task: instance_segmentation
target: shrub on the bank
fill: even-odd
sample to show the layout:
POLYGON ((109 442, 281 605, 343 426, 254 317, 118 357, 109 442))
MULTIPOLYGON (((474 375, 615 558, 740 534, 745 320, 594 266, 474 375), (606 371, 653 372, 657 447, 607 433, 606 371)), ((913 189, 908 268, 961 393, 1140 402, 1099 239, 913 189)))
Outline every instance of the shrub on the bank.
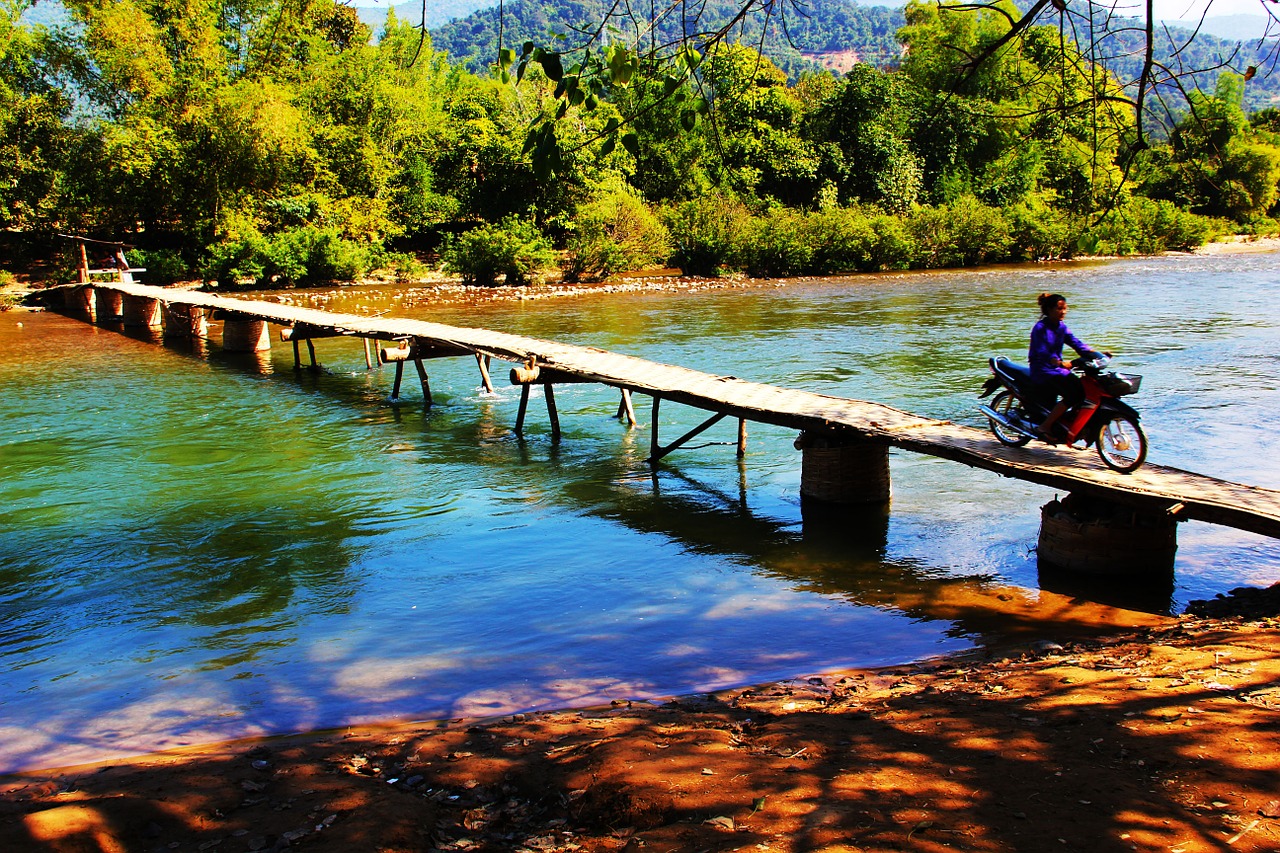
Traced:
POLYGON ((810 215, 809 234, 814 247, 812 265, 815 273, 829 273, 868 272, 889 269, 904 269, 909 266, 912 254, 912 244, 899 217, 875 210, 856 208, 827 208, 810 215))
POLYGON ((143 268, 147 272, 139 274, 140 280, 148 284, 163 286, 187 279, 191 274, 190 267, 178 251, 170 249, 139 250, 129 252, 129 261, 132 266, 143 268))
POLYGON ((503 276, 507 285, 525 285, 534 273, 553 264, 555 257, 550 244, 531 221, 510 215, 498 224, 486 223, 461 234, 446 237, 441 253, 446 271, 462 275, 465 283, 489 287, 495 284, 499 275, 503 276))
POLYGON ((246 283, 257 283, 263 276, 262 256, 267 241, 257 230, 251 230, 236 238, 225 240, 211 246, 202 270, 203 279, 223 288, 234 288, 246 283))
POLYGON ((1091 228, 1081 239, 1082 248, 1091 253, 1105 255, 1154 254, 1169 250, 1188 250, 1204 244, 1213 231, 1210 220, 1179 208, 1169 201, 1134 196, 1125 205, 1118 207, 1091 228))
POLYGON ((624 270, 640 269, 665 261, 671 251, 669 235, 665 226, 643 200, 620 188, 602 194, 580 207, 572 222, 573 232, 567 243, 570 256, 566 277, 571 280, 602 278, 624 270))
POLYGON ((920 207, 913 210, 906 220, 906 229, 913 241, 915 248, 912 266, 919 268, 961 267, 1009 260, 1011 243, 1009 223, 1000 209, 984 204, 969 194, 946 205, 935 207, 920 207))
POLYGON ((687 275, 717 275, 728 269, 741 268, 740 252, 750 225, 751 215, 741 201, 719 194, 712 194, 681 203, 664 211, 664 221, 671 235, 673 247, 671 262, 687 275))
POLYGON ((1069 258, 1077 252, 1081 223, 1075 222, 1069 213, 1045 204, 1039 199, 1034 197, 1020 202, 1006 211, 1009 224, 1011 243, 1010 252, 1012 261, 1039 261, 1069 258))
POLYGON ((357 280, 367 274, 380 258, 376 248, 342 237, 337 230, 304 226, 285 230, 268 237, 253 229, 247 229, 236 239, 228 239, 211 247, 203 272, 205 279, 225 288, 254 284, 259 286, 282 285, 312 285, 332 282, 357 280))
POLYGON ((816 271, 813 266, 815 246, 814 235, 809 215, 793 209, 777 207, 749 220, 744 228, 743 239, 736 253, 739 265, 752 277, 774 277, 793 276, 816 271))

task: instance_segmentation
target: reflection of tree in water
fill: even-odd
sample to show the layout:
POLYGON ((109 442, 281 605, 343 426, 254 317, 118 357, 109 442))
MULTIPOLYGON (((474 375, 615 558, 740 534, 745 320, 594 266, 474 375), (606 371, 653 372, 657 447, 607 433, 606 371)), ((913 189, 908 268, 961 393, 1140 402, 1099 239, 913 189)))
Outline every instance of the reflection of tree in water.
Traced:
MULTIPOLYGON (((360 535, 352 520, 325 506, 306 507, 292 501, 276 507, 267 500, 249 504, 216 496, 196 501, 177 501, 149 517, 107 525, 100 518, 74 538, 57 562, 50 562, 47 550, 72 533, 64 520, 44 529, 38 546, 0 541, 0 615, 4 615, 0 649, 30 649, 55 645, 70 636, 98 625, 126 626, 138 638, 129 645, 150 655, 185 654, 199 648, 229 653, 204 665, 215 669, 254 659, 266 648, 293 642, 299 619, 346 613, 354 593, 352 540, 360 535)), ((101 649, 107 655, 118 645, 112 642, 101 649)))

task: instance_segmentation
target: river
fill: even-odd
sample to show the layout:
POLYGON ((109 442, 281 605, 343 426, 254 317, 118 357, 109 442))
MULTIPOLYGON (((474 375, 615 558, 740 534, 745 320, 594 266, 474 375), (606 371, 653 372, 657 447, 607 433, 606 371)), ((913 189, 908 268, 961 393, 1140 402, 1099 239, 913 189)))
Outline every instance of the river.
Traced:
MULTIPOLYGON (((1052 491, 928 457, 892 452, 893 503, 834 522, 802 514, 794 432, 751 424, 746 459, 734 458, 735 424, 726 421, 649 471, 648 398, 637 396, 638 428, 617 421, 617 392, 588 385, 557 388, 563 440, 552 445, 544 407, 533 401, 523 442, 512 431, 519 394, 496 363, 497 395, 483 395, 473 359, 428 362, 436 405, 424 410, 415 380, 390 403, 391 369, 367 370, 358 340, 317 341, 325 373, 294 372, 288 344, 261 358, 174 342, 165 346, 50 313, 6 313, 0 322, 0 771, 67 764, 214 740, 333 727, 383 719, 453 719, 629 699, 644 700, 852 667, 908 662, 1027 634, 1059 639, 1078 623, 1125 619, 1122 610, 1179 613, 1189 600, 1280 580, 1280 542, 1206 524, 1182 524, 1173 575, 1136 584, 1088 583, 1040 572, 1034 551, 1040 508, 1052 491)), ((470 306, 426 306, 389 287, 287 293, 286 298, 329 310, 409 316, 584 344, 745 379, 864 399, 980 427, 976 396, 992 353, 1023 359, 1037 292, 1066 293, 1072 329, 1145 379, 1135 398, 1151 442, 1150 461, 1262 486, 1279 488, 1280 254, 1236 254, 777 282, 694 293, 620 293, 470 306)), ((669 403, 661 409, 667 441, 703 420, 704 414, 669 403)))

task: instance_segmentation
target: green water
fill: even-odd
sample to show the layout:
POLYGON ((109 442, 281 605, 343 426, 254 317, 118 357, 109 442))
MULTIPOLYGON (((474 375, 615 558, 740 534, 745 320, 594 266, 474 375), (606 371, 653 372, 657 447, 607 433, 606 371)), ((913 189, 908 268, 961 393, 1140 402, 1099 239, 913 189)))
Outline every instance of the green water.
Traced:
MULTIPOLYGON (((616 421, 617 392, 586 385, 557 388, 563 439, 554 445, 540 399, 533 400, 523 442, 512 431, 519 395, 496 362, 497 395, 483 394, 473 359, 430 361, 435 407, 424 410, 414 377, 399 403, 390 403, 391 369, 366 370, 359 341, 317 341, 326 373, 294 372, 288 344, 261 358, 131 336, 54 314, 0 314, 0 770, 61 764, 194 742, 390 718, 443 718, 677 694, 855 666, 907 661, 995 640, 1018 626, 981 602, 1010 586, 1031 600, 1048 592, 1163 613, 1241 585, 1280 581, 1280 546, 1270 540, 1204 524, 1181 525, 1174 576, 1139 586, 1085 584, 1041 575, 1034 554, 1039 508, 1053 492, 939 460, 894 452, 892 505, 834 525, 803 516, 798 495, 800 462, 791 431, 751 424, 747 458, 736 460, 731 419, 649 470, 648 399, 637 397, 639 428, 616 421)), ((1145 376, 1136 403, 1152 442, 1150 461, 1269 487, 1280 487, 1276 439, 1280 256, 1248 255, 792 282, 687 294, 614 294, 469 307, 424 308, 414 294, 378 289, 286 294, 284 298, 331 310, 411 316, 591 345, 720 374, 857 398, 979 426, 976 396, 989 354, 1022 357, 1038 291, 1059 290, 1071 299, 1070 326, 1087 341, 1120 354, 1119 367, 1145 376)), ((700 423, 705 414, 668 403, 661 408, 664 441, 700 423)))

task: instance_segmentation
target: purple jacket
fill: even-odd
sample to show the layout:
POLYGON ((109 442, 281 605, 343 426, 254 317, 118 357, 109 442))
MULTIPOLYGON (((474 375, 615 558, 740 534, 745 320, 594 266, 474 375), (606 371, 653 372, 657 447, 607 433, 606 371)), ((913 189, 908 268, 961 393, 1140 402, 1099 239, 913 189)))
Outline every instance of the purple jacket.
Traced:
POLYGON ((1044 381, 1055 375, 1066 375, 1070 373, 1069 369, 1058 365, 1057 360, 1061 359, 1064 343, 1070 345, 1081 357, 1096 354, 1072 333, 1065 323, 1060 323, 1055 327, 1051 327, 1043 317, 1031 330, 1028 360, 1032 379, 1039 382, 1044 381))

